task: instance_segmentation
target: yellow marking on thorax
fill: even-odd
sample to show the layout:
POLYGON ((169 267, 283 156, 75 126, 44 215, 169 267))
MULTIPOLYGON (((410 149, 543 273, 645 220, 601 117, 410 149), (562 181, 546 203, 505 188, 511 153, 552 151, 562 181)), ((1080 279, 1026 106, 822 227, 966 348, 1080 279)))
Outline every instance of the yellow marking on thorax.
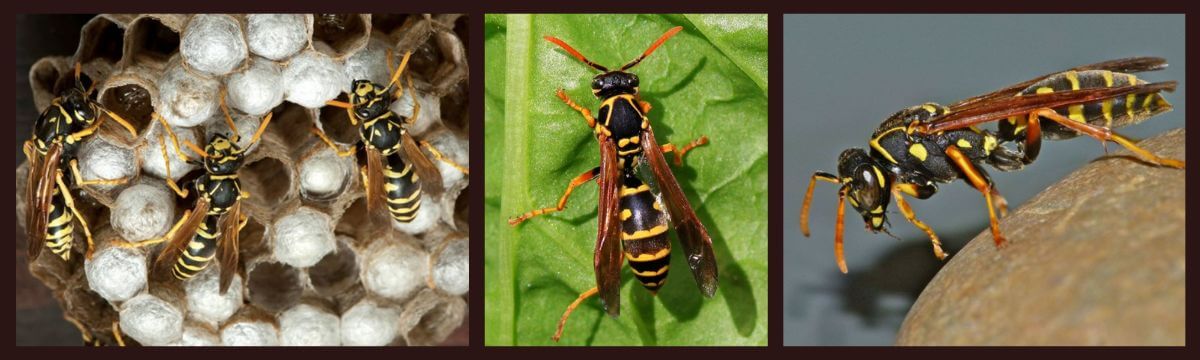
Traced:
POLYGON ((643 184, 636 188, 632 188, 624 187, 621 190, 620 196, 623 197, 647 191, 649 191, 649 187, 647 184, 643 184))
POLYGON ((1044 94, 1053 93, 1054 89, 1050 87, 1046 86, 1045 86, 1037 88, 1036 90, 1036 94, 1044 94))
POLYGON ((932 115, 936 115, 938 109, 934 105, 930 103, 926 103, 926 104, 921 105, 921 108, 925 110, 927 112, 932 115))
POLYGON ((898 163, 892 156, 889 152, 880 145, 878 141, 883 137, 892 132, 902 130, 905 128, 897 127, 885 131, 878 136, 869 141, 870 146, 883 155, 886 159, 892 163, 898 163))
POLYGON ((625 255, 627 260, 635 262, 646 262, 661 259, 669 255, 671 249, 667 248, 664 248, 653 254, 645 254, 645 253, 634 256, 626 251, 625 255))
POLYGON ((623 209, 620 214, 620 219, 623 221, 629 219, 632 215, 632 213, 630 209, 623 209))
POLYGON ((884 180, 884 176, 882 172, 879 167, 875 166, 872 166, 873 169, 877 177, 877 182, 881 188, 887 187, 886 186, 884 180))
POLYGON ((983 144, 985 155, 989 155, 998 145, 997 139, 989 134, 984 136, 983 144))
POLYGON ((961 139, 957 140, 956 145, 961 148, 971 148, 973 147, 970 142, 965 139, 961 139))
POLYGON ((634 233, 626 233, 622 232, 622 240, 628 241, 639 240, 648 238, 662 234, 666 232, 668 228, 666 224, 660 224, 650 229, 644 230, 635 231, 634 233))
POLYGON ((923 144, 919 143, 915 143, 910 146, 908 150, 911 155, 917 158, 922 161, 925 161, 927 157, 927 150, 923 144))

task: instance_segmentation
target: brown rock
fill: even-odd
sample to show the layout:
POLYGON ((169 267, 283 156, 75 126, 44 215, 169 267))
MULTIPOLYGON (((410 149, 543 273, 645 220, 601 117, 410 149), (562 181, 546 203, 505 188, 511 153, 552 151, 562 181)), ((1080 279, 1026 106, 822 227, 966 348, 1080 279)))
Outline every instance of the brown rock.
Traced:
MULTIPOLYGON (((1185 345, 1185 170, 1154 167, 1130 158, 1129 152, 1121 149, 1084 166, 1036 196, 1000 222, 1009 244, 998 250, 986 228, 931 280, 908 314, 896 340, 898 345, 1185 345)), ((1160 156, 1183 159, 1185 152, 1185 129, 1175 129, 1141 142, 1140 146, 1160 156)))

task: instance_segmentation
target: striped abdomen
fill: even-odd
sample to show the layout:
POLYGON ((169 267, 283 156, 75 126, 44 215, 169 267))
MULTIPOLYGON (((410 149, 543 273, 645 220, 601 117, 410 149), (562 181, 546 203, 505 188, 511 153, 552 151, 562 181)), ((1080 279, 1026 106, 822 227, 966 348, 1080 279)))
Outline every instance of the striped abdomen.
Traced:
POLYGON ((407 223, 415 219, 421 204, 421 185, 411 163, 405 162, 399 154, 393 154, 385 157, 383 171, 385 179, 384 188, 387 206, 391 217, 397 221, 407 223))
POLYGON ((619 218, 621 222, 621 236, 624 253, 635 276, 649 291, 655 292, 665 284, 669 268, 671 243, 667 235, 668 219, 659 198, 651 191, 649 187, 634 175, 627 172, 624 176, 619 202, 619 218))
POLYGON ((188 242, 184 250, 180 252, 180 256, 173 268, 173 273, 179 280, 187 280, 207 267, 216 255, 217 239, 220 235, 219 224, 220 215, 205 215, 206 217, 198 226, 192 240, 188 242))
POLYGON ((73 241, 73 221, 74 215, 66 205, 64 197, 57 186, 54 186, 49 208, 47 225, 44 240, 45 244, 52 252, 60 257, 64 260, 69 260, 70 258, 73 241))
MULTIPOLYGON (((1134 94, 1053 109, 1058 113, 1076 121, 1111 128, 1117 128, 1137 123, 1157 114, 1170 110, 1171 106, 1158 92, 1134 94)), ((1086 71, 1068 71, 1048 77, 1022 90, 1018 96, 1064 91, 1125 86, 1148 83, 1139 79, 1135 75, 1104 70, 1088 70, 1086 71)), ((999 123, 1000 135, 1006 140, 1019 139, 1023 134, 1026 120, 1021 117, 1012 117, 999 123)), ((1063 139, 1075 137, 1078 133, 1046 119, 1040 122, 1045 139, 1063 139)))

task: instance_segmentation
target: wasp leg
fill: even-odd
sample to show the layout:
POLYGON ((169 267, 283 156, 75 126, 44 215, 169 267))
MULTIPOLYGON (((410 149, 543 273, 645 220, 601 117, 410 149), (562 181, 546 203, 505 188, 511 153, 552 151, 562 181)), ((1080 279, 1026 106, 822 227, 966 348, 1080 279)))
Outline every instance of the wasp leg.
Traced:
POLYGON ((64 315, 64 319, 72 324, 80 331, 82 339, 86 347, 87 346, 100 346, 99 341, 91 333, 82 322, 69 315, 64 315))
POLYGON ((137 243, 132 243, 128 241, 123 241, 119 242, 115 245, 124 248, 137 248, 149 246, 161 243, 173 237, 181 227, 183 223, 191 214, 192 210, 188 209, 175 223, 167 233, 159 237, 142 241, 137 243))
POLYGON ((969 183, 984 195, 987 205, 989 214, 990 226, 995 244, 998 248, 1005 246, 1005 239, 1000 230, 998 220, 995 209, 993 195, 997 192, 983 173, 954 145, 951 145, 946 148, 945 152, 964 175, 969 183))
POLYGON ((119 123, 124 129, 128 131, 131 137, 136 137, 136 131, 131 124, 120 116, 113 112, 109 110, 105 109, 101 109, 103 112, 115 121, 119 123))
POLYGON ((587 122, 589 127, 595 129, 596 127, 596 120, 592 116, 591 111, 579 105, 572 100, 570 98, 561 88, 556 91, 556 96, 569 106, 580 113, 582 117, 584 117, 587 122))
POLYGON ((326 105, 333 106, 345 109, 347 114, 348 118, 352 125, 357 125, 358 123, 354 114, 352 110, 354 108, 350 103, 336 100, 330 100, 326 102, 326 105))
POLYGON ((810 205, 817 180, 824 181, 836 184, 842 184, 835 175, 824 172, 818 171, 811 176, 802 208, 800 219, 800 224, 802 232, 807 238, 810 235, 808 223, 810 205))
POLYGON ((120 330, 119 324, 119 320, 114 320, 113 325, 112 323, 113 336, 119 347, 125 347, 126 345, 123 339, 123 336, 120 330))
POLYGON ((834 248, 838 269, 844 274, 848 273, 848 269, 846 263, 844 255, 844 240, 843 236, 844 230, 845 199, 849 191, 849 187, 843 187, 839 192, 835 230, 835 241, 834 248))
POLYGON ((430 152, 436 159, 445 163, 457 169, 464 174, 469 174, 469 169, 459 164, 445 156, 439 151, 431 144, 427 141, 422 140, 424 141, 420 141, 420 145, 430 152))
MULTIPOLYGON (((421 109, 420 101, 417 99, 413 84, 411 73, 406 76, 410 92, 412 93, 413 107, 413 111, 411 116, 403 121, 407 124, 411 124, 415 122, 419 117, 421 109)), ((399 99, 400 95, 395 98, 399 99)))
POLYGON ((944 261, 946 255, 943 250, 939 238, 933 230, 927 225, 915 217, 915 214, 905 199, 903 198, 902 193, 913 195, 920 193, 915 184, 899 183, 892 186, 893 199, 894 197, 897 205, 904 217, 912 224, 926 233, 930 238, 935 256, 944 261))
POLYGON ((558 342, 562 335, 563 329, 567 320, 572 312, 586 299, 596 295, 598 292, 598 287, 593 287, 580 295, 575 301, 570 304, 562 316, 558 324, 555 334, 552 338, 555 342, 558 342))
MULTIPOLYGON (((152 117, 158 120, 163 129, 171 138, 173 147, 174 147, 179 158, 185 162, 191 163, 193 161, 182 149, 175 133, 162 117, 156 113, 152 113, 152 117)), ((206 156, 206 152, 198 146, 190 141, 185 140, 184 144, 195 153, 202 158, 206 156)), ((164 142, 160 133, 160 143, 164 142)), ((164 159, 168 158, 167 157, 164 152, 164 159)))
POLYGON ((509 224, 514 226, 533 217, 555 212, 563 210, 569 197, 575 188, 596 178, 600 172, 600 167, 596 167, 586 172, 581 174, 572 180, 567 189, 560 199, 555 207, 551 207, 534 210, 523 214, 517 217, 508 219, 509 224))
POLYGON ((1139 147, 1131 140, 1105 127, 1095 126, 1077 122, 1061 115, 1051 109, 1042 109, 1035 112, 1036 115, 1050 119, 1066 127, 1092 137, 1103 142, 1112 141, 1119 144, 1137 155, 1146 161, 1156 165, 1181 169, 1185 169, 1185 162, 1181 160, 1165 158, 1155 155, 1146 150, 1139 147))
POLYGON ((638 97, 638 103, 643 115, 649 113, 652 108, 652 105, 648 102, 641 100, 640 95, 638 97))
POLYGON ((334 150, 336 154, 340 157, 346 157, 350 156, 354 154, 354 148, 343 150, 339 149, 337 145, 334 144, 332 140, 328 138, 326 134, 314 125, 310 127, 310 132, 316 135, 327 145, 334 150))
MULTIPOLYGON (((170 188, 181 198, 186 198, 188 194, 188 189, 182 189, 174 180, 170 170, 170 162, 165 143, 165 140, 160 132, 159 136, 161 152, 165 162, 165 166, 164 166, 166 174, 165 181, 170 188)), ((177 147, 177 152, 182 153, 177 147)))
POLYGON ((124 177, 116 179, 102 179, 84 180, 79 169, 77 159, 72 159, 70 162, 70 169, 77 185, 81 186, 100 185, 120 185, 129 181, 129 177, 124 177))
POLYGON ((663 153, 673 152, 675 155, 675 165, 679 166, 682 165, 684 155, 689 151, 697 147, 708 143, 708 139, 705 135, 701 135, 700 137, 690 142, 681 148, 676 148, 674 144, 666 144, 661 147, 663 153))
POLYGON ((28 140, 24 142, 23 151, 26 157, 28 162, 29 162, 31 166, 34 159, 35 148, 32 140, 28 140))
POLYGON ((80 223, 86 237, 87 245, 87 250, 85 251, 86 259, 91 259, 94 249, 94 245, 93 238, 88 225, 85 219, 79 210, 76 208, 73 196, 70 193, 69 189, 63 180, 63 174, 61 170, 56 173, 56 180, 57 184, 60 188, 60 192, 63 196, 66 205, 80 223))

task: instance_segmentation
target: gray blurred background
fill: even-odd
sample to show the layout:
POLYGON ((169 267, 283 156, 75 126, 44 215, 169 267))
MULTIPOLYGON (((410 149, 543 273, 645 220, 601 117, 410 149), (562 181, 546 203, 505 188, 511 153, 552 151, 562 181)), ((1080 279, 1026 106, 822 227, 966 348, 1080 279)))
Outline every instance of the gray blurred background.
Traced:
MULTIPOLYGON (((891 207, 888 214, 892 232, 903 240, 864 231, 862 219, 847 204, 845 236, 848 276, 837 271, 832 247, 837 186, 820 182, 815 191, 810 220, 811 238, 802 237, 797 220, 810 174, 818 170, 836 173, 837 155, 848 147, 866 147, 870 135, 883 119, 899 109, 929 101, 946 104, 1045 74, 1089 63, 1132 56, 1164 56, 1171 65, 1163 71, 1138 74, 1147 81, 1180 80, 1177 92, 1165 96, 1176 110, 1118 132, 1139 139, 1185 125, 1185 24, 1183 15, 1122 15, 785 15, 784 20, 784 210, 784 337, 786 345, 890 345, 915 298, 943 263, 933 256, 928 238, 891 207)), ((1046 141, 1038 160, 1021 171, 1005 173, 985 166, 1012 209, 1080 166, 1104 155, 1103 147, 1087 137, 1063 141, 1046 141)), ((987 229, 987 211, 981 194, 960 182, 942 185, 931 199, 910 201, 917 216, 937 231, 951 257, 972 237, 987 229)))

